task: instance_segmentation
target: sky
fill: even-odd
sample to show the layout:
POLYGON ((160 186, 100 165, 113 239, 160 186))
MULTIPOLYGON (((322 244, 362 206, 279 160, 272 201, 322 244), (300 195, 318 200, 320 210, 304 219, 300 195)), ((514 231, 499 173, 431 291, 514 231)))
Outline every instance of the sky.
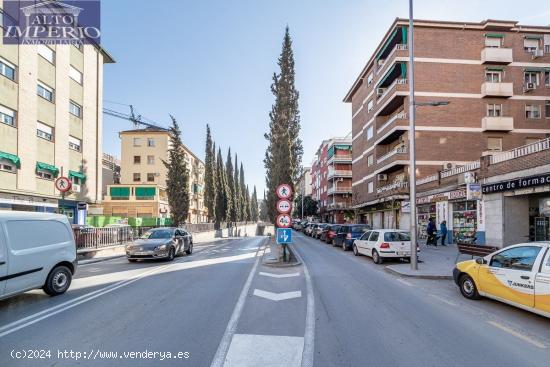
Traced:
MULTIPOLYGON (((210 124, 214 140, 224 151, 224 159, 229 146, 243 162, 246 180, 250 187, 257 186, 260 198, 265 185, 264 155, 267 143, 263 136, 268 129, 270 108, 274 100, 270 88, 286 25, 290 27, 296 65, 296 86, 300 94, 301 129, 304 151, 303 164, 309 166, 322 140, 337 136, 346 136, 351 130, 351 106, 341 101, 396 17, 408 17, 408 0, 216 0, 102 0, 102 44, 113 56, 117 63, 104 66, 104 107, 128 114, 131 103, 143 117, 164 126, 169 126, 170 114, 176 117, 182 129, 184 143, 203 160, 206 124, 210 124)), ((528 25, 550 25, 550 6, 547 0, 423 0, 416 0, 414 18, 476 22, 486 19, 516 20, 528 25)), ((104 152, 120 156, 119 131, 132 128, 131 122, 104 115, 104 152)))

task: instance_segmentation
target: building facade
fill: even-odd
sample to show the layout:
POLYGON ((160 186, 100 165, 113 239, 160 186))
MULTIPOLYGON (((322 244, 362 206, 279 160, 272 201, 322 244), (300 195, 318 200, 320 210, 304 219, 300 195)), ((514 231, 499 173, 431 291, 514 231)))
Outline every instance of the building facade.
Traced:
MULTIPOLYGON (((165 190, 167 177, 167 169, 163 162, 168 160, 168 154, 171 145, 169 131, 161 128, 149 128, 130 130, 120 132, 121 144, 121 170, 120 181, 121 185, 139 185, 146 187, 153 185, 158 186, 158 190, 165 190)), ((184 146, 185 152, 185 157, 189 171, 189 181, 190 203, 188 222, 193 223, 207 222, 207 210, 204 204, 204 164, 191 150, 184 146)), ((159 195, 148 195, 153 201, 158 199, 159 195)), ((160 215, 169 217, 169 213, 156 212, 160 215)), ((161 202, 155 207, 162 208, 161 202)))
POLYGON ((299 182, 297 186, 297 190, 298 190, 297 194, 302 194, 305 196, 311 196, 312 194, 312 184, 311 167, 302 167, 302 173, 300 177, 299 182))
POLYGON ((108 195, 107 185, 120 184, 120 160, 116 157, 109 154, 103 153, 102 164, 102 196, 108 195))
POLYGON ((100 203, 102 196, 102 124, 103 64, 115 62, 104 49, 92 45, 10 45, 0 44, 0 137, 0 210, 14 210, 56 212, 66 214, 73 223, 85 223, 86 206, 78 203, 100 203), (55 187, 55 179, 61 176, 68 177, 72 182, 72 190, 62 195, 55 187))
MULTIPOLYGON (((489 20, 477 23, 427 21, 415 20, 415 95, 417 104, 436 100, 450 102, 445 106, 416 108, 416 140, 417 178, 421 180, 443 170, 451 170, 478 159, 480 155, 486 155, 520 146, 545 137, 550 131, 550 27, 524 26, 516 22, 489 20)), ((396 19, 343 100, 352 106, 353 162, 353 205, 361 221, 383 228, 394 227, 408 229, 410 224, 410 206, 408 192, 409 129, 408 124, 409 87, 407 75, 409 70, 408 37, 408 19, 396 19)), ((463 211, 467 216, 480 209, 466 206, 463 211)))

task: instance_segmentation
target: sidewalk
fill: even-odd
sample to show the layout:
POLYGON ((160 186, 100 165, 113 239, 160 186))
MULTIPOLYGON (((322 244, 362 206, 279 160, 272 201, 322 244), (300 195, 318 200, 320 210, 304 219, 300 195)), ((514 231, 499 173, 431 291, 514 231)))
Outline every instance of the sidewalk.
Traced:
MULTIPOLYGON (((456 245, 452 244, 445 246, 440 246, 434 247, 421 244, 420 247, 418 271, 412 271, 410 263, 401 263, 389 264, 384 268, 388 271, 402 276, 423 278, 428 279, 452 279, 452 271, 455 265, 455 261, 458 251, 456 245)), ((470 257, 466 255, 461 255, 457 261, 461 261, 470 259, 470 257)))

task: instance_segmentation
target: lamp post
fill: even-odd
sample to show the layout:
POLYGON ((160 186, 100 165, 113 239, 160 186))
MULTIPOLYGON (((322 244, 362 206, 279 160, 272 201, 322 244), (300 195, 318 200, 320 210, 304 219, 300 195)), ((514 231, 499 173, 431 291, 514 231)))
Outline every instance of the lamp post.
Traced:
POLYGON ((408 42, 409 56, 409 133, 409 143, 410 147, 409 168, 409 185, 410 207, 411 249, 411 270, 418 270, 417 247, 417 221, 416 198, 416 160, 415 137, 415 120, 416 106, 440 106, 447 105, 451 102, 445 101, 416 102, 414 92, 414 36, 413 13, 413 0, 409 0, 409 38, 408 42))

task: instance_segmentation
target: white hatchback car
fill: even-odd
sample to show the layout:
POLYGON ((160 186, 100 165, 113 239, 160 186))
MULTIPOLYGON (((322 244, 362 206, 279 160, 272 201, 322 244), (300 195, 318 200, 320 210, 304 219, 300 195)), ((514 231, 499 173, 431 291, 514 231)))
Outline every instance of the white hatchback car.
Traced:
POLYGON ((378 264, 381 264, 384 260, 384 258, 401 258, 409 260, 411 255, 410 247, 411 245, 409 232, 397 229, 379 229, 377 230, 371 230, 366 232, 358 239, 353 243, 353 251, 356 256, 361 254, 372 257, 373 261, 378 264))

